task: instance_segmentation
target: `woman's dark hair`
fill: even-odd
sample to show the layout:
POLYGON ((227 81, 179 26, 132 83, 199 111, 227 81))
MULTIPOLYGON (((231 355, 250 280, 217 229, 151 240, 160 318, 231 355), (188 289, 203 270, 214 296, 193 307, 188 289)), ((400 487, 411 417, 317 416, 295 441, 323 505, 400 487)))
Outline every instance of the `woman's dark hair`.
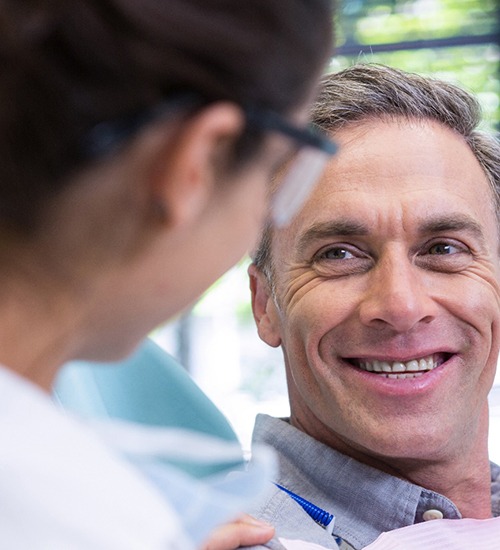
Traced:
POLYGON ((153 106, 176 93, 193 90, 207 101, 226 100, 286 113, 299 106, 310 93, 311 79, 319 75, 331 47, 331 0, 23 0, 5 0, 0 7, 0 224, 22 234, 34 230, 44 201, 60 192, 71 173, 83 167, 87 161, 80 145, 83 137, 99 123, 121 117, 153 106))

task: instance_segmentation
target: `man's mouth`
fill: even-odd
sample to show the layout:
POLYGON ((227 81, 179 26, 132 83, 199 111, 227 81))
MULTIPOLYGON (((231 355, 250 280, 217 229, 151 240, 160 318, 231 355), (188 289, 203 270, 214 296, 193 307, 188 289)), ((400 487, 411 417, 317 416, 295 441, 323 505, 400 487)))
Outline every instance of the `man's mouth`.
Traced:
POLYGON ((373 373, 386 378, 399 379, 415 378, 431 371, 445 362, 451 356, 448 354, 440 353, 436 353, 425 357, 417 358, 406 361, 399 361, 360 359, 349 359, 348 362, 362 370, 373 373))

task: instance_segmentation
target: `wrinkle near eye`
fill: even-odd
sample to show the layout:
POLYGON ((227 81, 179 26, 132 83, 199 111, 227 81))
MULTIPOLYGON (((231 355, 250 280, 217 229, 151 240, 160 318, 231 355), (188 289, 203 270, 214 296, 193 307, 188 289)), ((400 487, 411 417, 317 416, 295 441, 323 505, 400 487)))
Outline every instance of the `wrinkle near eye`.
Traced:
POLYGON ((281 282, 283 289, 282 295, 278 297, 281 307, 290 310, 309 292, 316 288, 321 283, 323 279, 307 266, 301 266, 289 270, 286 274, 286 279, 281 282))

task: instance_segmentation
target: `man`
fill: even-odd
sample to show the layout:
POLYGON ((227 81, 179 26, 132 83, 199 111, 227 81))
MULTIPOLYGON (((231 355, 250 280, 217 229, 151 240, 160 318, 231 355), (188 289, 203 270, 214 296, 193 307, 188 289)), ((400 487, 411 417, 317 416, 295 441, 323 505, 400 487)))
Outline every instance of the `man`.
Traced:
POLYGON ((383 532, 437 518, 487 518, 500 515, 500 467, 489 463, 487 446, 488 426, 487 396, 493 382, 500 345, 500 247, 499 232, 500 146, 497 140, 478 131, 479 111, 475 99, 452 85, 376 65, 359 65, 327 77, 313 113, 314 122, 333 137, 340 148, 303 209, 288 228, 267 230, 250 268, 253 310, 260 337, 269 345, 283 347, 292 416, 285 420, 262 416, 257 421, 253 440, 273 445, 280 457, 281 474, 268 499, 255 514, 277 526, 277 536, 267 547, 283 548, 278 538, 299 539, 335 549, 337 536, 343 548, 363 549, 383 532), (327 513, 317 524, 299 504, 301 498, 327 513))

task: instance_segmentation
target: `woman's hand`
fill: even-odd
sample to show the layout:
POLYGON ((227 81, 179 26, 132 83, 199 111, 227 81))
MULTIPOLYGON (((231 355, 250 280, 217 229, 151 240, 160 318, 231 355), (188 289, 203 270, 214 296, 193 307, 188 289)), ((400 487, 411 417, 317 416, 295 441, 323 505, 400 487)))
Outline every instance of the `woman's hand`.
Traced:
POLYGON ((274 534, 274 527, 266 523, 257 520, 251 516, 246 514, 237 518, 231 523, 225 524, 214 530, 209 538, 199 550, 235 550, 241 546, 248 546, 264 544, 271 539, 274 534))

